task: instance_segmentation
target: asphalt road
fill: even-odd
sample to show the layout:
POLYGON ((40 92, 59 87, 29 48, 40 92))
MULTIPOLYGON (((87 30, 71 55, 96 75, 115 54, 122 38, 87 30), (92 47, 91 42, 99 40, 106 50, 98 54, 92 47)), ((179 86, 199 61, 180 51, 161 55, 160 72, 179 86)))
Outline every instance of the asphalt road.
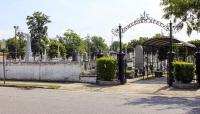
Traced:
POLYGON ((0 87, 0 114, 200 114, 200 98, 194 97, 183 97, 161 96, 145 94, 132 94, 120 93, 122 94, 99 92, 88 92, 59 90, 37 89, 25 89, 4 87, 0 87))

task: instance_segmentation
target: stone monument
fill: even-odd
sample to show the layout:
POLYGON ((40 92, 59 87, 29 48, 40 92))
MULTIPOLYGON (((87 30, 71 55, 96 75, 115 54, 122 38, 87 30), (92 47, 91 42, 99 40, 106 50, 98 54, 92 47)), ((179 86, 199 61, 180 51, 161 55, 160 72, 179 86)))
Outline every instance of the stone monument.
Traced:
POLYGON ((48 57, 47 56, 47 52, 45 48, 44 53, 42 56, 42 61, 45 62, 47 61, 48 57))
POLYGON ((144 61, 143 48, 141 45, 137 45, 135 49, 135 65, 136 69, 138 67, 144 67, 144 61))
POLYGON ((33 62, 32 51, 31 46, 31 42, 30 35, 29 34, 25 34, 25 38, 27 39, 26 50, 25 58, 25 62, 33 62))

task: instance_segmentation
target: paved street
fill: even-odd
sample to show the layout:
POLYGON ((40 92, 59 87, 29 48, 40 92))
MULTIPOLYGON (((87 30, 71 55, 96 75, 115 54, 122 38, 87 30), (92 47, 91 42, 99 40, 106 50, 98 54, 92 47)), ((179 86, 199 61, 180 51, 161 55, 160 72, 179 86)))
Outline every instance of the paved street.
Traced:
POLYGON ((123 114, 171 114, 200 114, 200 98, 196 97, 178 97, 164 96, 145 94, 140 94, 116 93, 93 92, 85 91, 73 91, 61 90, 39 89, 26 89, 18 88, 0 87, 0 114, 123 114))

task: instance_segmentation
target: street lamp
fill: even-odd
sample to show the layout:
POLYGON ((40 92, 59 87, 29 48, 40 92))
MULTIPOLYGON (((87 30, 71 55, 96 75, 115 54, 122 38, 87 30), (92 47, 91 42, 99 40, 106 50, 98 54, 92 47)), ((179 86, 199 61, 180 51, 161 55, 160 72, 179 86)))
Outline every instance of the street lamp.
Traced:
POLYGON ((17 42, 16 38, 17 34, 17 30, 19 29, 19 26, 14 26, 15 32, 15 62, 17 58, 17 42))

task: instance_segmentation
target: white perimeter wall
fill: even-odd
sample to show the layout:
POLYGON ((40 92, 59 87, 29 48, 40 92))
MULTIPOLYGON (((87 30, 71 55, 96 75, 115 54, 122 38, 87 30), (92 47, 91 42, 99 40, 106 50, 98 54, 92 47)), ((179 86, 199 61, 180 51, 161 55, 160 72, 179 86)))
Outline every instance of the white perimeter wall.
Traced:
MULTIPOLYGON (((79 75, 81 72, 81 67, 80 63, 75 63, 57 64, 53 64, 45 63, 37 64, 27 63, 29 64, 24 63, 22 64, 10 64, 6 65, 6 79, 19 80, 36 80, 53 81, 79 81, 79 75)), ((2 64, 0 64, 0 77, 2 80, 3 76, 3 71, 2 64)))

